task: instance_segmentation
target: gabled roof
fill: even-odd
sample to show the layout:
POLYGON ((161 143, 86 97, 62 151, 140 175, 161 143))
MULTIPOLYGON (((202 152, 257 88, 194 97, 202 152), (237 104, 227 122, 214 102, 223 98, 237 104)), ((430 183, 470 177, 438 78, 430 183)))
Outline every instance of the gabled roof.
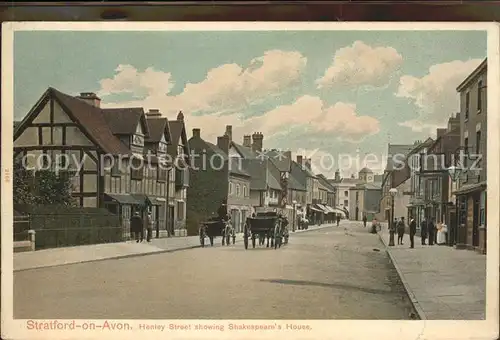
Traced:
POLYGON ((318 174, 320 175, 317 175, 319 182, 323 185, 329 190, 333 191, 335 189, 334 187, 323 174, 318 174))
POLYGON ((251 176, 250 185, 251 190, 255 190, 264 191, 269 188, 277 190, 282 189, 278 177, 277 179, 275 173, 277 170, 275 167, 273 170, 274 165, 267 159, 243 159, 241 160, 244 170, 251 176))
POLYGON ((222 156, 224 160, 229 162, 230 169, 230 173, 233 174, 242 176, 247 177, 251 177, 250 173, 247 171, 243 165, 243 162, 240 163, 238 159, 230 158, 228 157, 227 153, 226 153, 216 145, 212 143, 208 142, 205 141, 205 145, 206 144, 208 149, 210 149, 214 152, 222 156))
POLYGON ((112 132, 102 113, 101 109, 75 97, 63 93, 53 88, 49 88, 46 93, 46 95, 53 95, 54 98, 71 118, 79 124, 81 128, 104 152, 117 155, 126 155, 131 153, 127 146, 120 141, 112 132))
POLYGON ((356 184, 361 182, 361 179, 353 178, 342 178, 340 182, 341 183, 352 184, 356 184))
POLYGON ((230 146, 233 146, 238 153, 239 153, 242 158, 247 159, 254 159, 258 158, 259 154, 256 152, 255 152, 250 148, 234 142, 235 141, 231 141, 230 146))
POLYGON ((169 120, 168 125, 169 123, 169 128, 171 140, 167 148, 167 151, 170 156, 177 156, 177 147, 179 144, 179 140, 182 139, 185 154, 189 156, 190 152, 189 145, 185 129, 185 124, 183 120, 169 120))
POLYGON ((145 136, 149 136, 149 130, 145 115, 143 108, 102 108, 102 112, 105 119, 114 134, 121 135, 131 135, 135 133, 138 124, 140 123, 142 127, 145 136))
POLYGON ((307 176, 300 165, 294 161, 292 161, 291 171, 289 179, 291 179, 289 183, 291 187, 291 189, 303 191, 307 191, 307 176))
POLYGON ((292 159, 289 157, 291 157, 291 153, 289 152, 285 152, 276 150, 272 149, 274 150, 266 150, 265 153, 266 155, 281 172, 290 172, 292 159))
POLYGON ((152 143, 159 143, 162 137, 162 134, 165 134, 167 142, 170 143, 172 138, 171 138, 168 120, 165 116, 161 118, 147 118, 147 123, 149 130, 149 136, 145 140, 145 142, 152 143))

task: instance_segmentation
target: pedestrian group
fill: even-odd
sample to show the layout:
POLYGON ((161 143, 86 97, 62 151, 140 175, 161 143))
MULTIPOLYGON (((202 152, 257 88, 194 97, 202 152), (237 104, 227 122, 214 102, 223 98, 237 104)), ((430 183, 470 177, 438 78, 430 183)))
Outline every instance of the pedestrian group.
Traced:
POLYGON ((144 241, 145 237, 145 230, 146 232, 146 241, 151 242, 152 237, 152 233, 154 222, 150 211, 147 214, 144 221, 139 212, 135 212, 133 216, 132 216, 130 220, 130 224, 131 232, 137 243, 144 241))
MULTIPOLYGON (((447 227, 445 223, 441 222, 436 224, 434 218, 426 218, 420 223, 421 235, 421 245, 427 245, 426 241, 428 240, 428 245, 445 245, 447 242, 447 227)), ((403 240, 406 228, 405 220, 402 216, 399 220, 395 219, 389 227, 389 229, 391 240, 393 240, 393 235, 397 233, 397 245, 404 245, 403 240)), ((417 229, 416 221, 414 217, 410 217, 409 228, 410 248, 414 248, 414 239, 417 229)), ((388 245, 392 246, 394 245, 393 241, 388 245)))

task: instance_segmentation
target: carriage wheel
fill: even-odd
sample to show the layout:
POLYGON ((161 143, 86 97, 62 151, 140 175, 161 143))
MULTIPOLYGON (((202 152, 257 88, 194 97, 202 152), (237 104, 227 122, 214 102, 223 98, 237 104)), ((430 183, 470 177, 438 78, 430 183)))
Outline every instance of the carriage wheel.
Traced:
POLYGON ((215 237, 211 236, 209 237, 211 246, 215 245, 214 244, 214 238, 215 237))

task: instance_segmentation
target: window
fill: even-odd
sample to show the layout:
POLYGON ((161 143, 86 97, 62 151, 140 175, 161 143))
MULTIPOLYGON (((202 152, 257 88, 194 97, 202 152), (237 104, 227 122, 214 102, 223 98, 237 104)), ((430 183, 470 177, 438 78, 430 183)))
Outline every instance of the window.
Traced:
POLYGON ((144 146, 144 137, 140 135, 134 135, 132 139, 132 144, 135 145, 140 146, 144 146))
POLYGON ((114 159, 113 161, 113 165, 111 169, 111 176, 116 177, 120 176, 121 174, 120 168, 119 167, 119 163, 117 159, 114 159))
POLYGON ((179 155, 183 155, 184 153, 184 149, 183 145, 180 145, 180 143, 177 147, 177 154, 179 155))
POLYGON ((486 226, 486 217, 485 213, 486 209, 486 192, 482 192, 480 198, 480 212, 479 221, 481 226, 486 226))
POLYGON ((184 202, 177 202, 177 220, 180 221, 184 220, 184 202))
POLYGON ((348 191, 344 191, 344 196, 347 197, 348 197, 348 193, 349 195, 348 191))
POLYGON ((247 187, 245 184, 243 187, 243 196, 246 197, 248 196, 247 187))
POLYGON ((236 184, 236 196, 239 197, 240 195, 240 185, 238 184, 236 184))
POLYGON ((135 158, 132 160, 131 179, 136 180, 142 180, 143 178, 143 165, 141 160, 135 158))
POLYGON ((482 80, 479 80, 478 84, 477 99, 477 107, 478 113, 480 113, 482 109, 482 98, 483 84, 482 80))
POLYGON ((348 205, 348 200, 344 200, 344 206, 348 206, 349 204, 348 205))
POLYGON ((167 144, 162 142, 160 142, 158 149, 159 152, 162 153, 166 153, 167 149, 167 144))
POLYGON ((465 102, 465 120, 468 120, 469 116, 470 99, 470 93, 468 92, 466 93, 465 102))
POLYGON ((475 152, 474 159, 479 159, 478 164, 475 166, 479 168, 480 168, 481 161, 480 157, 481 153, 481 131, 477 131, 476 134, 476 148, 475 152))
POLYGON ((469 144, 468 142, 468 138, 465 138, 464 141, 464 153, 463 166, 466 167, 468 162, 467 163, 468 158, 467 156, 469 152, 468 151, 469 144))
POLYGON ((229 184, 229 194, 232 195, 233 193, 233 184, 231 181, 229 184))
POLYGON ((166 182, 167 180, 168 174, 167 176, 168 170, 163 166, 159 166, 157 172, 157 181, 162 182, 166 182))

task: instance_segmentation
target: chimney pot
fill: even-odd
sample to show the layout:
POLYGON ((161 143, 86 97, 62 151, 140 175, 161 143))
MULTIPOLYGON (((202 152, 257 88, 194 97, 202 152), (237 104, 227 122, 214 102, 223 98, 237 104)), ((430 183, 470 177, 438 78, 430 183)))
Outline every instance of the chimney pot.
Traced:
POLYGON ((252 147, 252 139, 251 135, 244 135, 243 140, 243 146, 250 148, 252 147))
POLYGON ((101 100, 94 92, 82 92, 77 98, 84 101, 89 104, 95 107, 100 108, 100 104, 101 100))
POLYGON ((296 160, 297 163, 302 166, 303 164, 303 156, 301 155, 297 155, 296 160))
POLYGON ((225 133, 229 138, 230 141, 232 141, 232 125, 226 125, 226 129, 225 133))
POLYGON ((253 141, 252 144, 252 150, 255 152, 262 152, 263 146, 263 135, 260 133, 254 133, 252 136, 253 141))
POLYGON ((217 137, 217 146, 227 154, 229 151, 229 137, 226 135, 222 136, 217 137))
POLYGON ((161 113, 160 113, 159 109, 149 109, 149 110, 146 114, 147 117, 161 117, 161 113))
POLYGON ((193 128, 192 131, 193 137, 198 138, 202 137, 201 136, 201 132, 200 128, 193 128))

